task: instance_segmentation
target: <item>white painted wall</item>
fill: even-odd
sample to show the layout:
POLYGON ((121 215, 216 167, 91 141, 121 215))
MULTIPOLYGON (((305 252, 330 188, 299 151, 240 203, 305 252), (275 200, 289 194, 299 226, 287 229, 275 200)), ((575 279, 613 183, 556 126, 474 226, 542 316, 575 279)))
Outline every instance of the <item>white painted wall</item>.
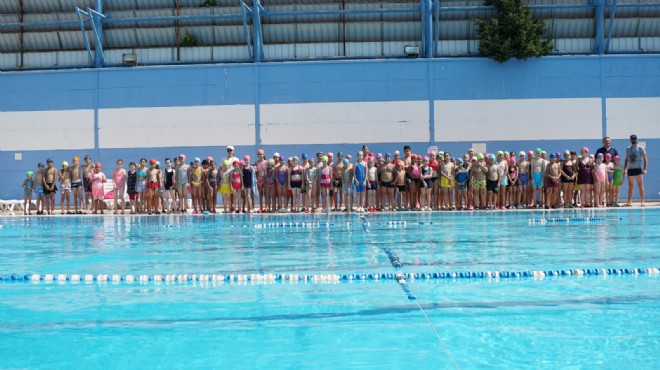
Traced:
POLYGON ((607 134, 614 139, 628 139, 631 134, 637 134, 640 140, 656 138, 660 138, 660 98, 656 97, 650 98, 611 98, 607 99, 607 121, 608 119, 607 134))
POLYGON ((21 150, 62 150, 94 148, 94 110, 62 110, 60 111, 38 111, 0 112, 0 150, 4 151, 21 150))
POLYGON ((455 142, 463 141, 559 140, 566 139, 597 139, 601 137, 602 129, 601 98, 585 98, 583 99, 515 99, 493 100, 459 100, 435 101, 435 141, 455 142))
POLYGON ((253 105, 226 105, 222 106, 155 107, 151 108, 133 108, 99 109, 99 148, 134 148, 175 146, 180 147, 236 145, 255 145, 255 109, 253 105))
POLYGON ((390 102, 354 102, 287 104, 264 104, 260 106, 261 120, 261 142, 266 145, 307 144, 330 144, 376 142, 384 143, 395 142, 429 142, 428 101, 392 101, 390 102))

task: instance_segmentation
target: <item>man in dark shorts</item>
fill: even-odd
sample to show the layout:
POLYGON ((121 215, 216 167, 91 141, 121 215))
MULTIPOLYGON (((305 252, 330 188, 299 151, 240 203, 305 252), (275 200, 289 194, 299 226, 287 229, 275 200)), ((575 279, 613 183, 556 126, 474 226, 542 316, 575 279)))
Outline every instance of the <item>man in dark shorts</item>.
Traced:
POLYGON ((625 206, 631 206, 631 204, 635 180, 637 183, 641 201, 641 207, 645 206, 644 198, 645 196, 645 192, 643 182, 643 176, 647 174, 648 160, 645 148, 638 145, 637 136, 633 134, 630 137, 631 146, 627 147, 626 152, 626 156, 624 168, 624 175, 628 175, 628 201, 625 206))

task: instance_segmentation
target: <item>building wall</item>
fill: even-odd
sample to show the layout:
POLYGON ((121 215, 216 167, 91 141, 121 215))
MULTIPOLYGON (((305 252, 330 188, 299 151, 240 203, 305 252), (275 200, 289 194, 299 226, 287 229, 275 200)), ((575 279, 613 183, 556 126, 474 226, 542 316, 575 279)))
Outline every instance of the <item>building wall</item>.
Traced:
POLYGON ((222 159, 225 145, 235 145, 238 154, 254 155, 258 147, 288 156, 321 150, 355 152, 366 142, 373 151, 388 152, 410 143, 415 152, 425 152, 431 144, 458 155, 474 144, 485 144, 487 150, 526 150, 539 147, 551 152, 588 146, 595 152, 605 134, 613 138, 614 146, 623 154, 630 134, 635 132, 648 147, 651 168, 646 180, 648 197, 657 198, 660 191, 660 176, 654 165, 660 159, 655 149, 660 143, 660 56, 600 56, 550 57, 501 64, 485 59, 386 60, 117 68, 107 69, 0 73, 0 199, 21 197, 20 185, 25 172, 50 156, 56 163, 89 153, 110 172, 116 159, 163 158, 185 153, 189 157, 212 155, 222 159))

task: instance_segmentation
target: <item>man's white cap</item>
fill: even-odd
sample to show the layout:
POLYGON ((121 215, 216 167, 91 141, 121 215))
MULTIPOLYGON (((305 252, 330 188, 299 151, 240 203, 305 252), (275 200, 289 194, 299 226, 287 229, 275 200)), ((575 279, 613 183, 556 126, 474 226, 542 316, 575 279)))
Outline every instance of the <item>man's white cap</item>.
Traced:
POLYGON ((280 154, 277 152, 272 155, 275 157, 280 157, 280 154))
POLYGON ((234 147, 230 145, 231 146, 227 146, 227 149, 230 150, 234 150, 234 147))

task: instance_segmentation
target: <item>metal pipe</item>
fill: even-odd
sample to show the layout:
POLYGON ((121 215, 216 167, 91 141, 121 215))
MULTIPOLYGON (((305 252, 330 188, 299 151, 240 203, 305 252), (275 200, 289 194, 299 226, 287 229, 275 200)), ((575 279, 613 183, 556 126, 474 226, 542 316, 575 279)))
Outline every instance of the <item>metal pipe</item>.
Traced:
POLYGON ((88 56, 90 63, 94 63, 94 58, 92 57, 91 48, 86 32, 83 20, 82 19, 81 13, 83 13, 87 15, 88 14, 79 8, 76 8, 76 12, 79 22, 83 38, 88 54, 88 56))
POLYGON ((611 0, 611 4, 612 6, 610 10, 610 16, 607 35, 607 39, 604 52, 608 54, 611 39, 613 30, 613 26, 615 21, 615 15, 617 7, 618 1, 619 0, 611 0))
POLYGON ((170 21, 203 20, 226 19, 241 19, 241 14, 210 14, 208 15, 180 16, 145 17, 123 18, 107 18, 104 23, 111 24, 115 24, 135 22, 165 22, 170 21))
POLYGON ((594 0, 596 8, 595 17, 595 51, 600 55, 604 54, 604 15, 605 5, 604 7, 605 0, 594 0))
POLYGON ((97 44, 95 48, 96 56, 96 67, 98 68, 102 67, 105 63, 103 48, 104 43, 103 24, 102 19, 106 18, 103 12, 103 0, 96 0, 96 9, 94 10, 88 8, 88 11, 94 19, 92 26, 94 30, 96 37, 97 44))
POLYGON ((435 34, 433 44, 433 49, 434 57, 438 54, 438 50, 437 49, 440 37, 440 13, 439 0, 434 0, 434 4, 435 20, 434 24, 435 28, 435 34))
POLYGON ((261 20, 261 15, 264 10, 260 3, 260 0, 253 0, 253 10, 252 15, 254 38, 253 53, 255 63, 261 62, 263 58, 263 42, 261 20))
POLYGON ((421 8, 418 7, 414 8, 383 9, 360 9, 330 10, 308 11, 302 11, 296 12, 294 11, 264 12, 264 16, 269 17, 298 16, 307 16, 330 15, 346 15, 369 14, 405 13, 412 13, 419 12, 421 8))
POLYGON ((421 3, 419 8, 423 9, 424 25, 424 56, 427 58, 433 58, 433 13, 432 11, 433 7, 432 0, 423 0, 423 8, 421 3))
POLYGON ((250 35, 249 28, 247 22, 247 13, 252 13, 252 12, 251 8, 241 1, 241 9, 243 24, 245 35, 248 52, 250 59, 253 59, 253 52, 250 35))

